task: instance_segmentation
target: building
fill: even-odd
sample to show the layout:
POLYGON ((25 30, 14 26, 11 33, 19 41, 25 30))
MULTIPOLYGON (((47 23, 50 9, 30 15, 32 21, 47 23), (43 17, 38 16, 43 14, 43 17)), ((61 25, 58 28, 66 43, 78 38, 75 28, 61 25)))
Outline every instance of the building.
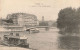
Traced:
POLYGON ((22 26, 37 26, 38 25, 38 21, 36 16, 32 14, 22 13, 12 13, 14 14, 9 14, 7 17, 7 19, 12 19, 14 24, 22 26))
POLYGON ((0 25, 3 26, 1 25, 5 26, 3 25, 9 25, 13 24, 13 21, 9 19, 4 19, 0 18, 0 25))
POLYGON ((44 16, 42 16, 42 20, 44 23, 44 16))
POLYGON ((48 21, 45 21, 44 16, 42 16, 42 21, 39 21, 39 26, 48 26, 48 21))
POLYGON ((18 22, 16 21, 18 21, 17 18, 18 18, 17 15, 18 14, 8 14, 7 17, 7 19, 12 19, 12 20, 14 24, 18 24, 18 22))
POLYGON ((46 22, 44 16, 42 16, 42 21, 39 21, 39 26, 47 26, 52 27, 56 27, 57 25, 56 21, 51 20, 47 21, 46 22))

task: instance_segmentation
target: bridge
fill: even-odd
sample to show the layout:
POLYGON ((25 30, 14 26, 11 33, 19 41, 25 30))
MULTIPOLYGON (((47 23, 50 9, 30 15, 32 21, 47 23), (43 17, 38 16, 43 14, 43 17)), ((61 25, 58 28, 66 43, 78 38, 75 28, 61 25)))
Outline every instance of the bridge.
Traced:
POLYGON ((34 26, 37 28, 48 28, 50 26, 34 26))
MULTIPOLYGON (((17 29, 21 29, 24 28, 23 26, 1 26, 4 28, 11 29, 15 29, 13 28, 17 29)), ((37 28, 45 28, 45 30, 49 30, 51 28, 48 26, 34 26, 37 28)), ((29 28, 25 26, 25 27, 25 29, 29 28)))
POLYGON ((44 29, 48 31, 50 27, 48 26, 36 26, 36 28, 46 28, 44 29))
MULTIPOLYGON (((19 27, 19 28, 24 26, 2 26, 2 27, 7 28, 7 27, 10 28, 18 28, 19 27)), ((49 28, 49 26, 35 26, 33 27, 40 28, 49 28)), ((26 27, 26 26, 25 25, 25 27, 26 27)))

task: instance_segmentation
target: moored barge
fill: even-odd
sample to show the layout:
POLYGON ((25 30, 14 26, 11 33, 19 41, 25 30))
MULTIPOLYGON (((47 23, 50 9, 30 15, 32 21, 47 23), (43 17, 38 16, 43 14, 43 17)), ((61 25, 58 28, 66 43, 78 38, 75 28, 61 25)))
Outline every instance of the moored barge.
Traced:
POLYGON ((29 43, 28 45, 27 40, 28 38, 24 36, 19 36, 19 34, 17 34, 14 36, 12 32, 10 35, 4 35, 3 45, 10 46, 16 46, 20 47, 29 48, 29 43))

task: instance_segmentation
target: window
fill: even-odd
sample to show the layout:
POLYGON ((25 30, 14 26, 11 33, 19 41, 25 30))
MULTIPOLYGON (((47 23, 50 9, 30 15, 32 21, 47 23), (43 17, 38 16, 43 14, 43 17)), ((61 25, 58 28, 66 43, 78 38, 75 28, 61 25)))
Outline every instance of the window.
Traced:
POLYGON ((19 36, 19 33, 16 33, 16 36, 19 36))
POLYGON ((9 34, 13 36, 13 33, 11 33, 9 34))

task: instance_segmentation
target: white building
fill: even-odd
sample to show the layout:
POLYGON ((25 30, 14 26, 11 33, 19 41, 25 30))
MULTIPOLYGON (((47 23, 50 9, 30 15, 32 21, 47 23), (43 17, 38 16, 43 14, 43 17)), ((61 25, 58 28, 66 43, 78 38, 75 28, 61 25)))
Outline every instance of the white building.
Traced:
POLYGON ((31 14, 21 13, 15 13, 10 15, 6 18, 8 19, 12 19, 14 24, 17 24, 21 26, 35 26, 39 25, 39 23, 36 16, 31 14))

